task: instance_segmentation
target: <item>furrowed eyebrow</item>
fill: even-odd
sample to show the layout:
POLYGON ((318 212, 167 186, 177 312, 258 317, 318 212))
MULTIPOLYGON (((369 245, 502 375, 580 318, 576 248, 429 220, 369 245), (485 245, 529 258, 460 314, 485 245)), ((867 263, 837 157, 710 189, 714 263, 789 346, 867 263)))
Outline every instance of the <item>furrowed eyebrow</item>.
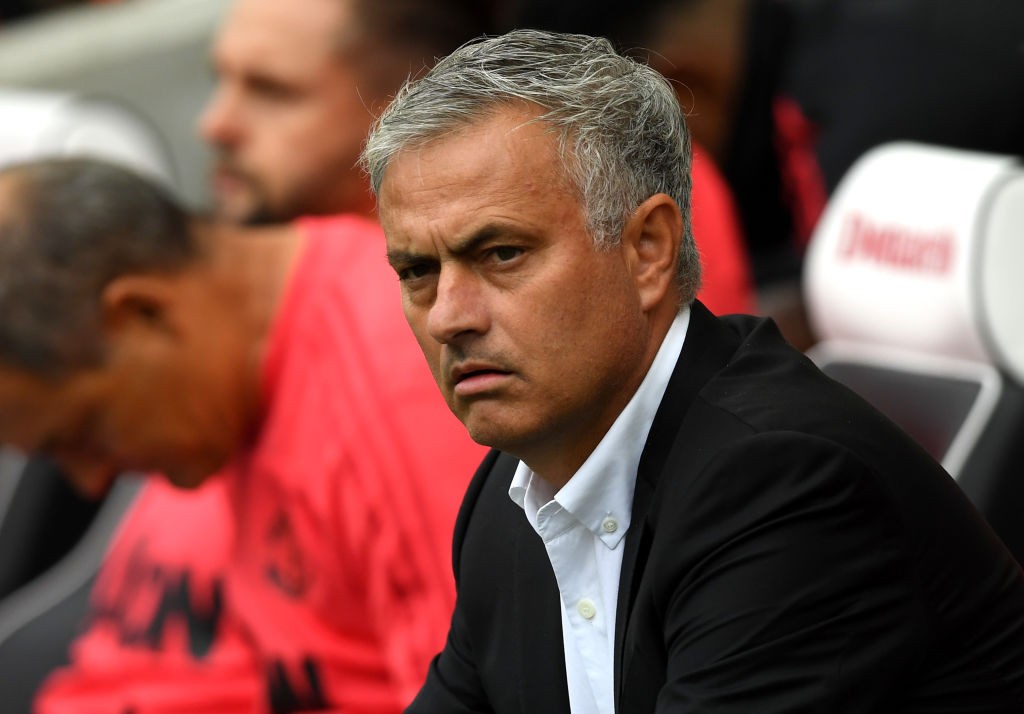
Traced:
POLYGON ((483 244, 507 232, 498 226, 490 225, 484 227, 467 237, 457 242, 450 247, 450 251, 453 255, 458 256, 466 255, 475 251, 483 244))
MULTIPOLYGON (((517 232, 500 225, 486 225, 469 236, 455 242, 448 247, 448 252, 457 257, 473 253, 486 243, 501 236, 513 236, 517 232)), ((432 254, 418 253, 410 251, 394 250, 387 250, 387 258, 393 269, 419 262, 437 262, 438 258, 432 254)))
POLYGON ((436 258, 428 254, 416 253, 409 251, 387 250, 387 259, 392 268, 397 270, 401 268, 415 263, 426 262, 436 262, 436 258))

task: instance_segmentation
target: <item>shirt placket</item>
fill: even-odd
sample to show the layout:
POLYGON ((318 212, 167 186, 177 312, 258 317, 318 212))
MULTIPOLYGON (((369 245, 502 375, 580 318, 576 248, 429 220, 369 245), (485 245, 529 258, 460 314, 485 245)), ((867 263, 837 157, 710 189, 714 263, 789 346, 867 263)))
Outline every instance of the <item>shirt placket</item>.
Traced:
POLYGON ((594 539, 591 533, 571 515, 552 501, 538 512, 538 530, 543 538, 562 598, 564 617, 572 632, 572 637, 583 665, 595 704, 594 713, 613 714, 613 696, 612 683, 601 672, 610 671, 609 655, 608 614, 604 601, 594 549, 594 539))

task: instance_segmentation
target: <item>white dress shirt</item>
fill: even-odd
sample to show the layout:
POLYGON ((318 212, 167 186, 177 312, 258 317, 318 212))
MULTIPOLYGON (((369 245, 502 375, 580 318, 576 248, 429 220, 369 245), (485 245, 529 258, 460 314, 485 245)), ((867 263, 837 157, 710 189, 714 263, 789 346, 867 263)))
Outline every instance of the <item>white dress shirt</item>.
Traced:
POLYGON ((690 315, 688 308, 678 313, 640 387, 586 461, 558 492, 520 461, 509 490, 509 497, 523 509, 530 524, 542 538, 555 575, 562 602, 562 632, 570 706, 572 714, 614 714, 614 638, 617 597, 625 537, 629 528, 636 475, 643 447, 685 339, 690 315))

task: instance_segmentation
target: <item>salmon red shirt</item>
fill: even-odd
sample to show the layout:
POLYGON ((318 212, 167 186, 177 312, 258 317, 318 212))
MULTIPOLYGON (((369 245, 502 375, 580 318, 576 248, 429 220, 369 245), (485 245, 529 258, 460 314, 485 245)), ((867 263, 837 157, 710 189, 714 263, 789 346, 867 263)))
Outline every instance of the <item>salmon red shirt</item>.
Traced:
POLYGON ((402 313, 398 280, 386 262, 384 239, 377 224, 352 216, 300 220, 305 244, 272 328, 264 366, 265 416, 256 442, 196 492, 179 492, 157 479, 147 484, 117 535, 95 586, 89 627, 73 646, 70 666, 52 675, 37 700, 37 714, 159 714, 198 712, 278 714, 301 711, 339 711, 370 714, 398 713, 421 686, 430 659, 443 647, 454 600, 450 553, 453 523, 464 489, 486 449, 473 443, 444 403, 402 313))

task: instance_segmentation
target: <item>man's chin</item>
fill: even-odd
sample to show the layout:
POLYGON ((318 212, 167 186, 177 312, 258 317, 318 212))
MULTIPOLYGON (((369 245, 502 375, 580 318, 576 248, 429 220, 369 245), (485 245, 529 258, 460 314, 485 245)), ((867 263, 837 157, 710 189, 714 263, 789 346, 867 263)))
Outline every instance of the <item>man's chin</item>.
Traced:
POLYGON ((192 471, 174 471, 163 473, 164 477, 175 487, 184 490, 193 490, 198 488, 203 485, 212 474, 192 471))
POLYGON ((215 181, 211 187, 213 198, 213 214, 217 219, 231 223, 246 225, 264 223, 264 217, 268 212, 256 193, 251 190, 249 186, 241 183, 235 183, 229 188, 225 186, 219 187, 215 181))
POLYGON ((289 219, 281 216, 266 209, 259 209, 248 213, 235 221, 241 224, 248 226, 255 226, 274 225, 287 222, 289 219))
POLYGON ((272 225, 287 222, 287 218, 281 216, 264 206, 251 205, 241 206, 233 206, 219 205, 216 210, 216 216, 222 220, 234 224, 248 226, 257 226, 272 225))

